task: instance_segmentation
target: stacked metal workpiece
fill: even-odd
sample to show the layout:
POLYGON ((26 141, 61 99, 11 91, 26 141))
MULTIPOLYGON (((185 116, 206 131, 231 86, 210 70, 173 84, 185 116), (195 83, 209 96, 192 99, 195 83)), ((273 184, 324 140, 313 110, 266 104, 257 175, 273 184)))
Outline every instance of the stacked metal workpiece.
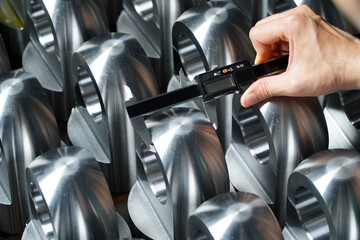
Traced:
POLYGON ((318 98, 273 98, 249 108, 242 108, 238 92, 209 102, 196 99, 166 108, 139 118, 129 118, 126 107, 130 104, 196 83, 195 75, 242 60, 254 61, 255 53, 248 35, 252 26, 261 18, 306 3, 325 19, 350 33, 351 27, 330 1, 256 0, 102 0, 0 0, 0 112, 0 237, 18 235, 24 240, 39 239, 226 239, 360 239, 360 132, 359 115, 360 91, 345 91, 318 98), (122 209, 112 200, 120 195, 123 200, 122 209))

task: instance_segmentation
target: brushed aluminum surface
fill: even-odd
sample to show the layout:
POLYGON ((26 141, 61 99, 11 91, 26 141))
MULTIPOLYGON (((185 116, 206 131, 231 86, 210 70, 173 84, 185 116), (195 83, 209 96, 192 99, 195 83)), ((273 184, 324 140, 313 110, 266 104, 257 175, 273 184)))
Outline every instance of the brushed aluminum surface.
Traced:
POLYGON ((0 153, 1 157, 0 164, 0 213, 2 217, 0 219, 0 231, 16 234, 20 234, 24 228, 26 222, 29 218, 29 204, 27 194, 27 188, 25 174, 25 169, 35 157, 49 150, 60 146, 60 137, 55 118, 48 99, 44 91, 38 81, 31 74, 23 72, 11 73, 4 73, 0 75, 0 97, 1 101, 0 114, 0 153))
POLYGON ((26 10, 28 17, 31 44, 24 53, 22 61, 24 70, 34 74, 39 80, 42 85, 48 92, 57 119, 63 120, 67 120, 74 105, 74 91, 75 81, 72 76, 72 54, 86 41, 93 37, 109 33, 107 19, 102 1, 88 0, 73 1, 69 0, 32 0, 27 1, 26 10), (34 54, 38 55, 35 62, 32 58, 34 54), (37 67, 40 63, 46 70, 37 67), (43 75, 43 70, 47 73, 43 75))
POLYGON ((324 116, 320 104, 316 98, 299 98, 279 97, 270 99, 256 106, 244 109, 240 103, 240 97, 237 93, 234 98, 233 111, 233 142, 225 155, 229 170, 231 182, 237 190, 256 194, 270 204, 279 221, 280 225, 284 227, 287 195, 286 196, 287 180, 294 168, 304 159, 314 153, 327 149, 328 143, 328 134, 324 116))
POLYGON ((152 115, 145 121, 150 132, 154 145, 162 163, 158 163, 151 152, 145 148, 141 159, 143 168, 140 172, 138 180, 130 193, 128 203, 130 215, 136 226, 148 236, 154 239, 186 239, 186 232, 187 220, 191 213, 203 202, 219 194, 229 191, 229 180, 223 152, 220 143, 212 126, 203 113, 195 109, 181 108, 172 108, 152 115), (145 212, 140 209, 147 209, 145 212))
MULTIPOLYGON (((255 55, 248 34, 251 27, 251 23, 241 10, 232 3, 220 2, 208 2, 198 6, 194 7, 185 12, 178 18, 173 27, 173 43, 181 63, 181 66, 190 81, 198 74, 202 73, 211 69, 215 66, 221 67, 241 60, 253 59, 255 55)), ((214 109, 216 106, 216 115, 217 119, 215 123, 217 127, 217 133, 225 152, 231 141, 231 116, 232 94, 217 100, 212 104, 214 109)))
POLYGON ((302 162, 289 177, 288 188, 288 197, 292 207, 295 208, 300 225, 305 231, 308 238, 316 240, 319 239, 360 239, 360 221, 357 216, 360 210, 359 203, 359 195, 360 157, 359 153, 352 150, 338 149, 334 150, 328 150, 314 154, 302 162))
POLYGON ((159 92, 151 65, 142 48, 135 38, 127 34, 119 33, 112 33, 107 35, 96 37, 83 44, 74 55, 73 64, 73 73, 77 81, 76 90, 77 104, 70 117, 68 124, 68 134, 71 141, 74 145, 88 148, 99 162, 103 163, 102 167, 112 192, 119 192, 128 193, 136 179, 136 156, 134 131, 125 108, 125 101, 133 97, 139 100, 155 96, 159 92))
POLYGON ((49 151, 39 156, 28 166, 26 174, 32 216, 35 222, 41 226, 41 230, 47 239, 110 239, 118 239, 119 237, 117 216, 115 212, 115 207, 108 187, 106 181, 96 160, 88 150, 77 147, 65 147, 49 151))
POLYGON ((280 227, 274 215, 266 203, 262 199, 255 195, 250 193, 237 192, 235 193, 225 193, 212 198, 201 204, 190 216, 188 222, 188 239, 194 240, 199 239, 226 240, 230 239, 247 240, 259 239, 274 240, 278 240, 283 239, 280 227))

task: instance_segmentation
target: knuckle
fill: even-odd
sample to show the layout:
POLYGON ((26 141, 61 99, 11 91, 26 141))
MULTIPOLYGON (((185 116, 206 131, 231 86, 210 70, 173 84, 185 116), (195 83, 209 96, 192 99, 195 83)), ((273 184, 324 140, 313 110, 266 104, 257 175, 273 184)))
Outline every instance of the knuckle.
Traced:
POLYGON ((268 82, 268 81, 261 80, 263 81, 258 81, 258 82, 260 89, 261 93, 264 97, 265 98, 269 98, 273 96, 274 95, 268 82))
POLYGON ((288 21, 290 25, 294 31, 298 31, 303 28, 306 27, 307 19, 307 17, 303 14, 298 13, 296 14, 292 14, 288 16, 288 21))
POLYGON ((299 11, 304 12, 302 13, 312 14, 314 13, 312 9, 307 5, 303 4, 304 5, 301 5, 298 7, 299 11))

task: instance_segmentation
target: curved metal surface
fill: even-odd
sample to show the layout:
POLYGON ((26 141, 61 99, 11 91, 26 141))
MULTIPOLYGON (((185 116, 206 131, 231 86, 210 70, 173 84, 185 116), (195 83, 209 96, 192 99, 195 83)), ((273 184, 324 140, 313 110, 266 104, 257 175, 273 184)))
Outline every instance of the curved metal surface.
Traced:
POLYGON ((201 204, 189 218, 188 223, 188 239, 201 239, 224 240, 231 239, 248 240, 257 239, 278 240, 283 239, 280 227, 275 217, 265 202, 255 194, 238 192, 236 193, 227 193, 219 195, 201 204))
MULTIPOLYGON (((22 235, 21 239, 24 240, 46 240, 48 239, 45 234, 43 230, 42 231, 41 221, 38 219, 31 217, 31 218, 26 225, 26 227, 22 235)), ((121 235, 121 239, 132 239, 130 230, 126 222, 120 215, 116 213, 118 225, 118 232, 120 237, 121 235)))
POLYGON ((28 167, 26 174, 32 215, 39 223, 43 232, 48 239, 115 239, 119 238, 115 209, 110 192, 107 186, 106 181, 97 162, 88 150, 76 147, 66 147, 52 150, 45 153, 36 158, 28 167))
POLYGON ((339 94, 337 93, 331 94, 326 96, 326 104, 324 109, 324 113, 328 127, 329 135, 329 149, 343 148, 346 149, 352 149, 360 151, 360 132, 356 127, 358 123, 358 95, 359 97, 358 91, 345 91, 339 94))
POLYGON ((102 167, 112 192, 129 192, 136 179, 136 159, 134 131, 127 114, 125 107, 125 101, 132 97, 140 100, 157 95, 159 91, 156 84, 155 76, 152 70, 151 65, 145 53, 135 38, 127 34, 119 33, 112 33, 107 35, 93 38, 82 45, 75 53, 73 59, 73 73, 77 82, 76 88, 77 106, 73 111, 68 122, 68 134, 71 141, 74 145, 88 148, 99 162, 103 163, 102 167))
MULTIPOLYGON (((221 2, 208 2, 192 8, 181 15, 175 23, 173 27, 173 43, 183 68, 188 78, 191 80, 198 74, 209 70, 214 66, 222 66, 233 63, 240 60, 253 59, 255 55, 251 42, 248 36, 249 31, 251 27, 251 23, 238 7, 231 3, 221 2)), ((218 128, 217 133, 225 151, 231 142, 231 115, 232 95, 230 95, 216 100, 217 120, 216 124, 218 128)))
POLYGON ((0 74, 3 73, 10 71, 11 71, 10 63, 9 60, 5 46, 3 42, 1 34, 0 35, 0 74))
POLYGON ((238 6, 246 15, 253 25, 255 25, 257 21, 258 21, 268 16, 269 2, 272 2, 268 0, 252 0, 248 1, 238 0, 210 0, 213 1, 222 1, 231 2, 238 6))
POLYGON ((1 218, 0 219, 0 231, 17 234, 21 233, 29 216, 29 209, 25 173, 25 169, 35 157, 48 150, 60 146, 60 138, 55 118, 46 95, 38 81, 32 75, 22 72, 15 73, 5 73, 0 76, 0 96, 1 102, 0 117, 0 205, 1 218))
POLYGON ((296 209, 298 217, 302 227, 310 239, 360 239, 360 221, 357 216, 360 211, 359 196, 360 157, 359 153, 351 150, 338 149, 336 150, 329 150, 317 153, 308 158, 299 165, 294 171, 289 178, 288 196, 292 206, 296 209))
POLYGON ((23 57, 23 66, 25 70, 34 74, 39 80, 43 87, 47 90, 57 118, 61 120, 66 120, 69 116, 71 109, 74 105, 74 88, 75 82, 71 75, 72 59, 72 55, 81 44, 89 39, 98 35, 102 35, 108 33, 108 26, 104 8, 102 2, 91 0, 82 0, 78 1, 64 0, 32 0, 27 2, 26 10, 29 22, 30 39, 32 43, 38 59, 43 62, 42 65, 47 68, 47 73, 50 73, 51 79, 47 74, 46 76, 37 68, 38 62, 31 61, 33 56, 25 51, 23 57))
POLYGON ((133 193, 130 193, 129 200, 129 209, 130 215, 135 224, 140 230, 153 239, 186 239, 186 227, 187 219, 197 206, 208 199, 224 192, 229 192, 229 180, 223 152, 219 141, 213 128, 204 114, 197 110, 184 108, 174 108, 151 115, 146 121, 146 124, 149 129, 154 145, 161 160, 164 169, 166 173, 165 179, 161 178, 161 166, 154 166, 151 155, 147 155, 147 158, 143 158, 144 170, 146 178, 138 180, 138 187, 147 182, 153 190, 153 195, 158 196, 159 203, 166 204, 171 198, 171 203, 170 208, 166 206, 155 208, 148 203, 150 201, 139 201, 140 197, 133 193), (149 208, 154 209, 153 212, 162 212, 163 216, 147 216, 149 221, 144 222, 144 213, 138 211, 139 205, 143 208, 149 208), (153 225, 148 223, 159 221, 155 218, 160 218, 160 221, 173 225, 173 232, 169 229, 162 230, 158 228, 152 228, 153 225), (166 193, 166 190, 159 191, 160 180, 167 182, 161 184, 164 186, 169 185, 170 196, 161 195, 158 193, 166 193), (168 232, 172 235, 165 236, 160 233, 160 231, 168 232), (133 201, 137 201, 137 204, 132 204, 133 201))
POLYGON ((172 76, 174 67, 173 62, 172 35, 172 27, 177 18, 183 10, 183 4, 181 0, 123 0, 123 8, 124 10, 120 15, 117 25, 117 31, 127 33, 134 36, 140 43, 151 60, 157 77, 160 88, 165 88, 172 76))
POLYGON ((259 196, 272 206, 275 214, 279 220, 280 226, 284 225, 286 209, 286 199, 287 179, 295 167, 305 158, 316 152, 327 149, 328 143, 328 134, 324 117, 322 112, 322 108, 316 98, 291 98, 283 97, 273 98, 254 107, 243 109, 240 103, 240 96, 235 94, 233 105, 233 142, 226 154, 226 160, 228 165, 230 176, 230 180, 236 189, 240 191, 253 193, 259 196))

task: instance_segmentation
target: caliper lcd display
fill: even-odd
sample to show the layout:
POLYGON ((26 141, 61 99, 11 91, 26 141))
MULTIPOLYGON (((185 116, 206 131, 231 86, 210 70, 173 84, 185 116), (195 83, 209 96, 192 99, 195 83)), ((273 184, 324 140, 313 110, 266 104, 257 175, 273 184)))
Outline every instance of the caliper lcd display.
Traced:
POLYGON ((237 86, 236 85, 231 74, 226 74, 221 77, 215 78, 204 82, 205 88, 208 94, 213 94, 213 93, 225 91, 229 89, 232 89, 237 86))

